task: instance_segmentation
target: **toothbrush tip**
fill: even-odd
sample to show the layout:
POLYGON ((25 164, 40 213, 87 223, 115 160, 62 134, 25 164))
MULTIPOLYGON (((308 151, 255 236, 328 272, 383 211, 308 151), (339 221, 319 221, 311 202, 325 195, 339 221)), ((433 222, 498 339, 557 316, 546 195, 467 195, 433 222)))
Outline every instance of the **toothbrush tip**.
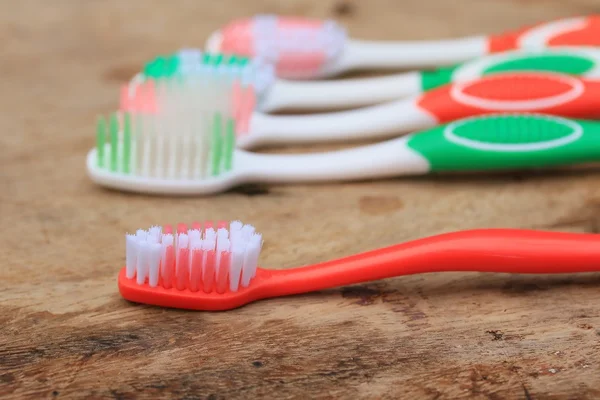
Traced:
POLYGON ((210 53, 218 53, 221 51, 221 47, 223 36, 221 32, 219 31, 214 31, 209 37, 206 42, 206 51, 210 53))

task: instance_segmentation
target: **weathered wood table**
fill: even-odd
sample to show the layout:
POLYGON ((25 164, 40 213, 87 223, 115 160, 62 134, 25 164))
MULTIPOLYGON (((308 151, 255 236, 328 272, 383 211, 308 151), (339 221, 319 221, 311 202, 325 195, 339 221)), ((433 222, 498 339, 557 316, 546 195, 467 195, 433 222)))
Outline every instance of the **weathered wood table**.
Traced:
POLYGON ((264 301, 227 313, 182 312, 131 304, 119 297, 115 277, 124 260, 123 232, 151 224, 204 219, 239 219, 256 224, 266 241, 261 263, 264 267, 285 268, 342 256, 440 232, 479 227, 511 227, 597 232, 600 221, 600 175, 597 169, 490 176, 430 177, 328 185, 250 186, 213 198, 172 198, 122 194, 95 187, 84 174, 84 156, 92 145, 95 115, 116 108, 119 88, 150 57, 186 46, 200 46, 209 32, 235 17, 267 12, 338 18, 355 37, 379 39, 448 37, 488 31, 496 32, 547 19, 600 11, 598 0, 542 1, 491 0, 429 1, 282 1, 52 1, 0 1, 0 128, 0 282, 0 398, 181 398, 190 399, 271 398, 600 399, 600 275, 539 277, 453 273, 406 277, 301 296, 264 301))

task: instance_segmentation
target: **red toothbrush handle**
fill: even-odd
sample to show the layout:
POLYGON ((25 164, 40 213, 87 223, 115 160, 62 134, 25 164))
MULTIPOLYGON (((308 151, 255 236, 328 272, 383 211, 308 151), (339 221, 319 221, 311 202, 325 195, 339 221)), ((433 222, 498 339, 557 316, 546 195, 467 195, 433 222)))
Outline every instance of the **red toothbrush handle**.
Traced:
POLYGON ((398 276, 420 273, 462 271, 532 274, 572 273, 600 271, 600 235, 509 229, 485 229, 443 234, 413 241, 328 262, 295 269, 273 271, 272 275, 264 289, 267 296, 279 296, 306 292, 398 276))
POLYGON ((488 52, 493 53, 515 50, 521 48, 539 48, 557 46, 600 46, 600 15, 592 15, 585 17, 579 17, 552 21, 522 28, 518 30, 497 35, 490 36, 488 40, 488 52))

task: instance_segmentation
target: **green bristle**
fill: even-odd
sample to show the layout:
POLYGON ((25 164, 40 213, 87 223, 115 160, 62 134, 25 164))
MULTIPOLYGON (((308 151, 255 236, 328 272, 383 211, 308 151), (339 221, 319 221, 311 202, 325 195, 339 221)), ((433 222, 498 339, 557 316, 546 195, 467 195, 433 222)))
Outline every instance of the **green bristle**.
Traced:
POLYGON ((172 55, 168 56, 161 56, 157 57, 146 65, 143 72, 145 76, 151 78, 156 79, 170 77, 174 75, 178 72, 180 63, 179 57, 176 55, 172 55))
POLYGON ((130 155, 131 147, 131 117, 129 113, 124 113, 124 122, 123 145, 122 166, 122 170, 125 174, 130 172, 130 165, 131 153, 130 155))
POLYGON ((164 57, 160 56, 145 65, 143 73, 146 76, 150 78, 161 78, 164 74, 166 62, 164 57))
POLYGON ((110 123, 109 127, 111 151, 110 156, 110 169, 113 173, 117 171, 118 159, 118 137, 119 125, 118 120, 116 114, 112 114, 110 118, 110 123))
POLYGON ((202 56, 202 64, 205 65, 209 65, 211 61, 212 55, 209 53, 204 53, 202 56))
POLYGON ((249 63, 250 59, 246 57, 239 57, 238 60, 238 65, 243 67, 249 63))
POLYGON ((224 60, 224 58, 223 54, 218 53, 218 54, 213 55, 212 59, 212 63, 214 66, 218 66, 221 65, 224 60))
POLYGON ((170 77, 176 74, 179 68, 180 60, 178 56, 177 55, 173 55, 168 57, 167 57, 166 61, 165 74, 166 77, 170 77))
POLYGON ((213 134, 211 146, 212 171, 212 175, 215 176, 219 175, 222 155, 222 118, 220 113, 215 113, 213 120, 213 134))
POLYGON ((228 66, 234 66, 238 65, 239 61, 237 56, 233 55, 232 55, 230 56, 229 56, 226 62, 228 66))
POLYGON ((235 143, 235 120, 231 117, 227 122, 225 135, 223 147, 223 160, 224 170, 228 171, 232 169, 232 164, 233 154, 235 143))
POLYGON ((103 116, 99 116, 97 120, 96 144, 97 156, 97 165, 100 169, 104 167, 105 152, 106 132, 106 121, 103 116))

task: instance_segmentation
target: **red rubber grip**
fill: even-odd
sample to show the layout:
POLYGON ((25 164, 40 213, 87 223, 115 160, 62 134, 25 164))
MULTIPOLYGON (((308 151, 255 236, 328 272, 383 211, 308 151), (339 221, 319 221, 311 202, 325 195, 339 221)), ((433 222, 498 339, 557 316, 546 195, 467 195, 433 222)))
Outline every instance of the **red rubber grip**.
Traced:
POLYGON ((449 84, 422 94, 417 102, 418 106, 436 118, 438 122, 443 123, 454 121, 463 118, 485 114, 503 112, 532 112, 548 114, 566 117, 587 119, 600 117, 600 108, 597 103, 600 96, 600 82, 561 74, 533 72, 511 72, 486 76, 461 84, 457 83, 449 84), (490 101, 500 102, 507 105, 514 102, 535 102, 573 90, 566 82, 575 82, 584 89, 578 96, 564 101, 559 101, 549 105, 541 103, 539 107, 507 108, 466 103, 451 94, 459 85, 465 88, 463 92, 470 97, 490 101))
MULTIPOLYGON (((579 29, 557 34, 550 37, 544 45, 549 46, 600 46, 600 16, 594 15, 586 18, 586 24, 579 29)), ((488 49, 489 53, 495 53, 519 49, 519 40, 533 29, 546 24, 544 23, 529 26, 513 31, 497 35, 491 35, 488 40, 488 49)))

